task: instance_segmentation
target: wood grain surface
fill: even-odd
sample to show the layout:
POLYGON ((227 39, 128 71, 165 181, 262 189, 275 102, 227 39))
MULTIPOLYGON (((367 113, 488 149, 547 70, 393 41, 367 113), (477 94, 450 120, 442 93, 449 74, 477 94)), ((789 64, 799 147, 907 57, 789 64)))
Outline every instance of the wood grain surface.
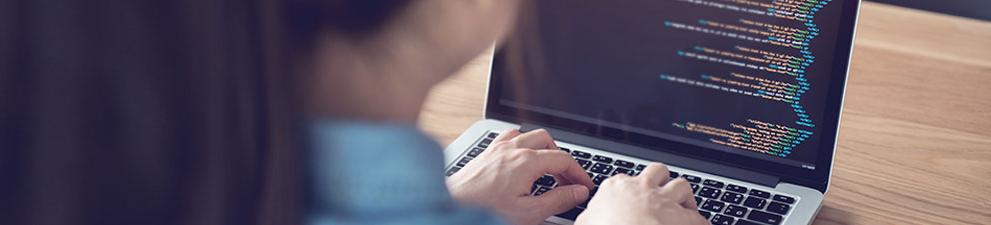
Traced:
MULTIPOLYGON (((991 224, 991 23, 987 22, 865 2, 862 8, 831 185, 815 224, 991 224)), ((482 118, 489 55, 481 55, 462 70, 435 88, 421 113, 420 126, 443 144, 448 144, 474 122, 482 118)))

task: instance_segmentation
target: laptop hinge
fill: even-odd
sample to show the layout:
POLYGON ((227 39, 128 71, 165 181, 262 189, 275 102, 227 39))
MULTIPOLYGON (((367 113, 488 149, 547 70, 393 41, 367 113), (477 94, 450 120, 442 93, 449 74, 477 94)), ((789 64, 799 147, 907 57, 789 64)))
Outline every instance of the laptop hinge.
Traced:
POLYGON ((533 124, 523 123, 520 130, 524 132, 542 128, 548 130, 556 140, 578 145, 604 150, 620 154, 664 163, 670 165, 693 170, 709 173, 775 188, 780 181, 779 177, 738 168, 731 166, 678 155, 668 152, 668 150, 654 150, 636 146, 601 139, 566 131, 533 124))

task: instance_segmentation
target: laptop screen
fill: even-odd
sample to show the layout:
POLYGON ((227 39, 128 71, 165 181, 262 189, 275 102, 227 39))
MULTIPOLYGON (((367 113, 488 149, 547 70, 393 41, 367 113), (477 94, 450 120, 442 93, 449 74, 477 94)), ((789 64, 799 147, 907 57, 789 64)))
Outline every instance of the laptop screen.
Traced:
MULTIPOLYGON (((529 2, 522 12, 516 32, 500 45, 493 68, 497 90, 490 104, 525 114, 543 115, 653 137, 722 153, 721 157, 744 157, 784 165, 793 170, 816 170, 820 150, 832 151, 847 62, 836 64, 837 60, 848 61, 852 26, 841 29, 842 0, 625 0, 597 1, 542 0, 529 2)), ((679 149, 690 154, 691 149, 679 149)))

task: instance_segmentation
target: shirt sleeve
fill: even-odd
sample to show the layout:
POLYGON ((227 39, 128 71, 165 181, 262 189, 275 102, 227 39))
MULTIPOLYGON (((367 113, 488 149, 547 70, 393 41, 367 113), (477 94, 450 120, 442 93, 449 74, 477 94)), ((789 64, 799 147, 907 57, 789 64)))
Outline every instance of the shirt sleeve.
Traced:
POLYGON ((309 124, 308 179, 309 196, 305 222, 310 225, 351 224, 441 225, 452 224, 504 224, 500 219, 482 209, 459 206, 448 192, 443 174, 443 154, 440 146, 412 125, 330 121, 320 121, 309 124))

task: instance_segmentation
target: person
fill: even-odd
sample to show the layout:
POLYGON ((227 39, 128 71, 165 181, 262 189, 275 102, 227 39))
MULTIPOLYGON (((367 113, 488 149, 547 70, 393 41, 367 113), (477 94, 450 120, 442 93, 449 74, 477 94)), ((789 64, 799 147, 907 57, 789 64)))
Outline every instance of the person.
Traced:
MULTIPOLYGON (((501 219, 512 224, 539 224, 548 217, 566 211, 587 200, 593 183, 581 167, 567 153, 557 150, 553 140, 545 130, 539 130, 521 134, 516 130, 503 131, 488 149, 446 181, 453 199, 463 204, 484 207, 495 213, 499 219, 487 219, 467 213, 447 211, 447 196, 442 186, 441 150, 413 127, 421 106, 430 88, 487 48, 511 28, 519 0, 412 1, 381 26, 361 35, 342 35, 332 29, 318 43, 313 79, 305 79, 309 92, 310 107, 318 119, 326 115, 337 120, 318 124, 313 128, 315 141, 311 173, 319 207, 313 209, 311 224, 337 224, 341 221, 350 221, 356 224, 399 224, 417 220, 425 224, 479 224, 501 219), (532 183, 543 174, 553 174, 568 182, 538 197, 528 195, 532 183), (456 217, 462 214, 473 215, 451 220, 430 220, 426 218, 456 217), (342 215, 341 208, 357 212, 342 215), (343 199, 341 191, 350 196, 343 199)), ((668 180, 668 170, 662 164, 651 164, 639 177, 617 176, 606 180, 586 212, 578 217, 576 224, 700 224, 707 223, 699 214, 688 183, 683 179, 668 180)))
MULTIPOLYGON (((136 1, 118 5, 112 1, 64 2, 53 0, 25 0, 3 5, 0 32, 0 120, 4 131, 0 133, 0 181, 0 224, 535 224, 588 200, 591 181, 574 160, 558 149, 547 131, 504 130, 487 150, 451 178, 443 177, 441 147, 414 126, 430 89, 511 30, 520 0, 270 0, 136 1), (538 197, 527 194, 532 182, 545 173, 554 174, 563 185, 538 197)), ((708 224, 699 214, 688 183, 682 179, 668 179, 666 166, 655 162, 636 177, 621 175, 606 179, 575 224, 708 224)))

